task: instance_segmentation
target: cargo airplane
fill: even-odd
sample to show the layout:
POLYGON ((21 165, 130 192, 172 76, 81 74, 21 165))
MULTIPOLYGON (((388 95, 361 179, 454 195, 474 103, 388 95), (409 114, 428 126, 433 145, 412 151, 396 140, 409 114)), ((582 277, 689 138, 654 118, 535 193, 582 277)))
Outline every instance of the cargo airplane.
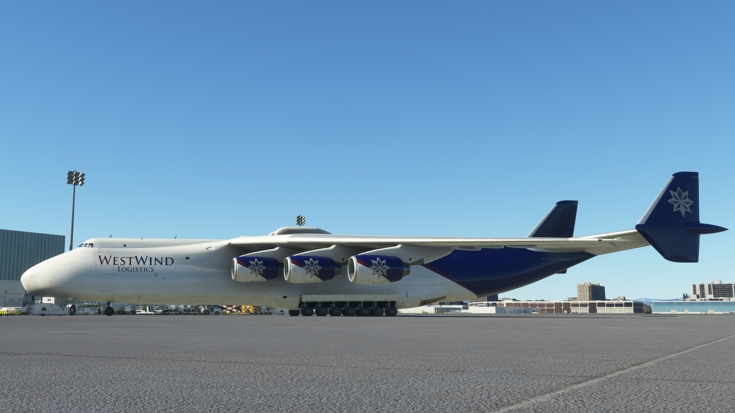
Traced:
MULTIPOLYGON (((306 227, 284 227, 266 236, 241 237, 225 240, 116 239, 96 238, 84 242, 81 247, 47 260, 31 268, 22 275, 21 282, 29 293, 85 301, 170 304, 245 303, 288 309, 291 315, 396 315, 397 309, 414 307, 433 302, 465 300, 508 291, 543 279, 597 256, 651 245, 667 260, 677 262, 698 262, 700 235, 726 231, 722 227, 699 223, 698 173, 680 172, 673 175, 634 229, 577 237, 573 236, 577 207, 577 201, 559 201, 526 238, 403 237, 334 235, 321 229, 306 227)), ((112 315, 112 307, 105 314, 112 315)))

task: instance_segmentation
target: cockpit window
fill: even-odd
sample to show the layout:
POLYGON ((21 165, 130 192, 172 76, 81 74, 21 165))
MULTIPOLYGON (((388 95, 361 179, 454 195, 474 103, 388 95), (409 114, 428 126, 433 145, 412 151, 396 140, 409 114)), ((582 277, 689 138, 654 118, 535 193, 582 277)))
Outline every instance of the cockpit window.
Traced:
POLYGON ((79 248, 83 247, 88 248, 93 248, 94 243, 85 243, 81 244, 77 247, 79 248))

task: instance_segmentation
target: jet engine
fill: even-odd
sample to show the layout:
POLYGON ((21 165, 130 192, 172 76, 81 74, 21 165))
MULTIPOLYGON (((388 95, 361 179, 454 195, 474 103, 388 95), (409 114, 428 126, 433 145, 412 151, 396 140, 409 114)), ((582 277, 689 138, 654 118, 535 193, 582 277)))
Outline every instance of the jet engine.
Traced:
POLYGON ((341 264, 336 263, 330 258, 315 256, 303 256, 299 255, 286 258, 284 262, 284 276, 287 281, 295 283, 308 283, 330 281, 336 276, 341 274, 342 270, 341 264))
POLYGON ((398 258, 389 256, 384 256, 368 254, 361 254, 350 257, 348 264, 348 277, 350 281, 359 284, 380 284, 400 281, 402 278, 410 273, 410 267, 398 258))
POLYGON ((283 268, 280 262, 273 258, 253 256, 240 256, 233 259, 231 275, 233 280, 240 282, 255 282, 272 280, 277 278, 282 274, 283 268))

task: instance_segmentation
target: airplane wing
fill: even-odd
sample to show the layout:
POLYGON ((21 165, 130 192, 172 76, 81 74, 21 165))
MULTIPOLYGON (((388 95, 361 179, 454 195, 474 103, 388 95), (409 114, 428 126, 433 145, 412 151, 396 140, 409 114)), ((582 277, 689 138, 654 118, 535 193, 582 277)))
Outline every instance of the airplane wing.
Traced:
POLYGON ((650 245, 635 229, 573 238, 483 238, 461 237, 407 237, 361 236, 325 234, 300 234, 242 237, 228 240, 229 245, 243 250, 256 251, 280 247, 305 251, 336 246, 355 248, 366 251, 394 247, 399 245, 419 247, 430 247, 460 249, 501 248, 525 248, 553 252, 584 252, 599 255, 650 245))

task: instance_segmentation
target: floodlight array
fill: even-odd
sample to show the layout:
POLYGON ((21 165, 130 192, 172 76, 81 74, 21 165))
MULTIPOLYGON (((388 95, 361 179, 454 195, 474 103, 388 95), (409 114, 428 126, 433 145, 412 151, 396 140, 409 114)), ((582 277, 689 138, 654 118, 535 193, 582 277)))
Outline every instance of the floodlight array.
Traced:
POLYGON ((83 186, 84 184, 85 179, 85 175, 86 174, 75 171, 69 171, 67 175, 67 184, 69 184, 77 186, 83 186))

